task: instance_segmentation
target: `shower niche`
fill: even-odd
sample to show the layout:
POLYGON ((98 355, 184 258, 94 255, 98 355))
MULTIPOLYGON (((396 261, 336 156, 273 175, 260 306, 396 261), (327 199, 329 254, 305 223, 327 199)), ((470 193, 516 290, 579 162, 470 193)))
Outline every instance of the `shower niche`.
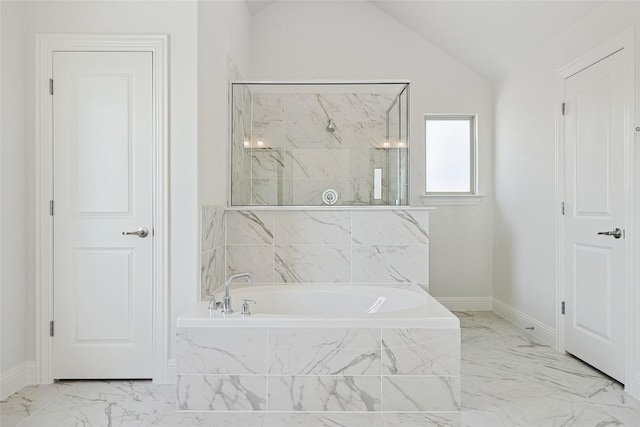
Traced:
POLYGON ((389 82, 304 82, 286 83, 264 82, 232 82, 230 97, 231 107, 230 206, 344 206, 367 205, 408 205, 408 128, 409 82, 389 82))

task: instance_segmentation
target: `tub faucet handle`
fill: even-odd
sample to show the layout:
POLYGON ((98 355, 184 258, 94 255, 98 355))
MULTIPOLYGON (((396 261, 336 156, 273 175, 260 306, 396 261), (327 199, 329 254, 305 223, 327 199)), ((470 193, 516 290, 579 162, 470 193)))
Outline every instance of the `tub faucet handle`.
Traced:
POLYGON ((256 304, 256 300, 244 299, 243 302, 241 309, 241 314, 243 317, 246 316, 251 315, 251 313, 249 309, 249 304, 256 304))
POLYGON ((212 296, 209 301, 208 310, 210 311, 214 311, 221 307, 221 302, 217 302, 215 296, 212 296))

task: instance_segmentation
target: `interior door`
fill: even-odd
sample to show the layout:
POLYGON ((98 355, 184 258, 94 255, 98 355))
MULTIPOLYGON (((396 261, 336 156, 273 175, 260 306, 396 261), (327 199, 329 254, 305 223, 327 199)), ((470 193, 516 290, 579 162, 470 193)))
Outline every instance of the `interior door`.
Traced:
POLYGON ((625 303, 625 201, 624 178, 625 106, 624 51, 620 50, 566 79, 565 142, 566 199, 565 214, 565 267, 566 273, 565 334, 567 351, 619 381, 624 381, 625 367, 625 303))
POLYGON ((152 72, 152 54, 148 52, 57 52, 53 54, 54 226, 54 379, 111 378, 152 378, 152 72))

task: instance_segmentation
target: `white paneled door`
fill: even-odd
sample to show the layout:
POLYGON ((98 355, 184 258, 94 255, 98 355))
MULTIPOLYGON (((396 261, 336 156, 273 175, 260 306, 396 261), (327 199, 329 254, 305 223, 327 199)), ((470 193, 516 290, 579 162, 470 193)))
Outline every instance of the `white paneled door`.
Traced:
POLYGON ((54 218, 54 379, 111 378, 152 378, 152 52, 55 52, 53 56, 54 218))
POLYGON ((566 79, 565 142, 566 203, 565 210, 565 329, 566 349, 565 350, 623 383, 625 374, 625 191, 624 187, 625 95, 624 54, 622 49, 566 79))

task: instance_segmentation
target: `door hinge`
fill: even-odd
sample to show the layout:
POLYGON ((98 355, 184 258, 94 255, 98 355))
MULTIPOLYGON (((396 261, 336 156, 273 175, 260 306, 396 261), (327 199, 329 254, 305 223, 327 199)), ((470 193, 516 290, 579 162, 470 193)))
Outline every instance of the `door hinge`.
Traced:
POLYGON ((53 86, 54 84, 53 79, 49 79, 49 91, 50 95, 53 95, 54 91, 53 86))
POLYGON ((565 115, 566 109, 566 104, 564 101, 561 106, 561 111, 563 116, 565 115))
POLYGON ((54 335, 54 321, 50 321, 50 337, 53 337, 54 335))
POLYGON ((49 206, 49 210, 50 216, 53 216, 54 214, 54 201, 52 200, 50 200, 49 206))
POLYGON ((563 300, 561 303, 561 314, 563 314, 564 316, 565 312, 565 303, 563 300))
POLYGON ((565 202, 561 202, 561 215, 565 215, 565 202))

